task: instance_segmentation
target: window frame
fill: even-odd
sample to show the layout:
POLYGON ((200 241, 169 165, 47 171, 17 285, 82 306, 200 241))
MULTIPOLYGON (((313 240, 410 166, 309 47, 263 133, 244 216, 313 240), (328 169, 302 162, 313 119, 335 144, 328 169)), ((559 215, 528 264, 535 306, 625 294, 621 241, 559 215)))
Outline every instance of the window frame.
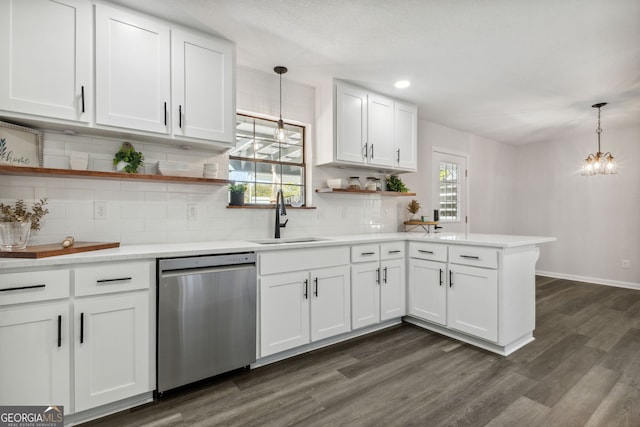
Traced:
MULTIPOLYGON (((280 169, 277 173, 279 179, 275 187, 286 189, 286 185, 292 185, 299 188, 302 196, 302 205, 297 207, 307 207, 308 194, 307 183, 307 126, 303 124, 283 119, 285 127, 294 127, 300 129, 300 134, 301 162, 290 162, 279 160, 262 159, 254 157, 246 157, 229 154, 230 175, 232 174, 231 165, 233 160, 250 162, 254 164, 254 171, 260 164, 267 165, 274 165, 280 169), (285 175, 282 170, 282 166, 297 167, 301 169, 301 184, 286 184, 283 178, 285 175)), ((261 136, 257 136, 255 129, 256 121, 267 122, 272 123, 274 131, 278 123, 278 119, 250 112, 243 112, 237 111, 236 118, 253 119, 253 133, 252 137, 253 141, 260 140, 268 141, 270 143, 278 143, 272 138, 266 138, 261 136)), ((253 181, 230 179, 230 182, 251 184, 256 188, 264 183, 258 181, 258 176, 256 172, 253 181)), ((244 205, 248 207, 270 207, 274 205, 275 201, 271 200, 267 203, 256 203, 255 200, 244 205)), ((285 195, 285 205, 291 208, 291 203, 290 196, 285 195)), ((236 149, 239 146, 237 132, 236 133, 236 149)))

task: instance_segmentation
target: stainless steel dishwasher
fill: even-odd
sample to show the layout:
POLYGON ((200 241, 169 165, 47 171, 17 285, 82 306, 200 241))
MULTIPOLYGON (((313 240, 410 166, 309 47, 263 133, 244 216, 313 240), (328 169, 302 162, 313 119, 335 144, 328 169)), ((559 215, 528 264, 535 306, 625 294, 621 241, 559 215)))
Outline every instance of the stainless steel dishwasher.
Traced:
POLYGON ((158 308, 157 351, 157 392, 160 397, 165 391, 229 371, 247 366, 256 361, 256 296, 257 292, 256 273, 256 255, 252 253, 243 253, 167 259, 158 260, 158 308))

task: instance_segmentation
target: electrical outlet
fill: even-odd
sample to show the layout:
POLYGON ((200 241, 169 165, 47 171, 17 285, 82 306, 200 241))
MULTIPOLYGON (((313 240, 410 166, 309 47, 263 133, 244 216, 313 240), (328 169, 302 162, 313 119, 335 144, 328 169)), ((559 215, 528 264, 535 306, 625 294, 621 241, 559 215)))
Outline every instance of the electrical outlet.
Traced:
POLYGON ((621 263, 622 268, 625 269, 629 269, 630 267, 630 261, 627 259, 623 259, 621 263))
POLYGON ((189 221, 196 221, 197 219, 197 205, 195 204, 188 204, 187 207, 187 217, 189 221))
POLYGON ((103 220, 107 219, 107 202, 105 201, 94 201, 94 219, 97 220, 103 220))

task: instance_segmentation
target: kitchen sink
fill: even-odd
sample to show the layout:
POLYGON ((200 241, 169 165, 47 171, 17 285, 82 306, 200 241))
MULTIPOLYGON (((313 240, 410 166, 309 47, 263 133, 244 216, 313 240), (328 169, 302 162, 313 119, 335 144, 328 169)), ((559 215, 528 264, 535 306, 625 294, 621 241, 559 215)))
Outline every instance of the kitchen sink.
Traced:
POLYGON ((315 242, 322 241, 326 241, 331 240, 326 238, 304 237, 299 238, 287 238, 254 240, 250 240, 250 242, 259 244, 263 245, 280 244, 303 243, 315 242))

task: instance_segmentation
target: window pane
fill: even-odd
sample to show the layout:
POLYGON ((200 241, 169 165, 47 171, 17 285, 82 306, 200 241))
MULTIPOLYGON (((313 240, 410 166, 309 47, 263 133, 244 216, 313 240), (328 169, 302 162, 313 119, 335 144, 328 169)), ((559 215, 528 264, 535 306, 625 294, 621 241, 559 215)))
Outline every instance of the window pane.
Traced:
POLYGON ((447 221, 454 221, 458 220, 458 198, 457 200, 459 186, 458 167, 457 163, 440 162, 439 185, 440 190, 439 205, 440 219, 447 221))

